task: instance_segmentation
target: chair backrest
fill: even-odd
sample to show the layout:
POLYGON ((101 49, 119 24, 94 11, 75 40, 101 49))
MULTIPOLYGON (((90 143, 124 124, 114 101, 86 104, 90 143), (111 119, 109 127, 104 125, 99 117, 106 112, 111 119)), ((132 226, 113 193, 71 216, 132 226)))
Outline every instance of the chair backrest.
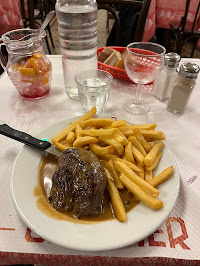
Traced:
MULTIPOLYGON (((185 31, 185 27, 187 22, 188 13, 190 4, 190 0, 186 0, 185 11, 185 13, 181 20, 180 26, 179 27, 183 32, 185 31)), ((198 16, 200 7, 200 2, 199 0, 199 4, 198 4, 194 19, 194 21, 192 23, 191 29, 191 33, 193 33, 195 26, 198 16)))
POLYGON ((23 22, 25 28, 28 27, 34 29, 36 28, 34 13, 34 0, 20 0, 21 13, 23 22))
POLYGON ((115 45, 118 45, 120 40, 120 27, 121 27, 120 23, 120 19, 117 12, 113 7, 113 5, 116 6, 122 6, 130 8, 133 8, 139 11, 139 16, 134 36, 133 35, 132 41, 142 41, 143 37, 146 20, 148 13, 149 8, 151 1, 152 0, 135 1, 137 0, 97 0, 98 5, 98 9, 105 9, 110 12, 113 16, 115 20, 115 45))

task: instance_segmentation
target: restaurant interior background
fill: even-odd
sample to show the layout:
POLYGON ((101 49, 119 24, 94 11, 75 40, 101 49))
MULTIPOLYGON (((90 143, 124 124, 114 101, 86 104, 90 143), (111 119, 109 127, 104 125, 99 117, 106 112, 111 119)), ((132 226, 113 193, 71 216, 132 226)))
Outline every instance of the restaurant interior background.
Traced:
MULTIPOLYGON (((109 27, 106 26, 107 22, 107 11, 105 10, 98 10, 97 34, 97 39, 98 37, 97 44, 97 48, 106 46, 107 38, 108 38, 114 22, 114 21, 115 20, 109 19, 109 27)), ((54 17, 50 23, 50 27, 52 35, 55 48, 52 47, 50 42, 49 41, 50 46, 51 54, 61 54, 60 47, 58 30, 57 29, 58 26, 56 17, 54 17)), ((182 50, 182 57, 190 57, 192 48, 192 42, 187 42, 184 46, 182 50)), ((162 29, 156 28, 155 38, 157 38, 153 41, 162 44, 162 38, 164 30, 162 29)), ((196 48, 194 54, 193 58, 200 58, 200 48, 196 48)), ((175 38, 171 35, 170 46, 173 50, 175 47, 175 38)), ((46 43, 44 41, 44 47, 46 54, 49 54, 48 50, 46 46, 46 43)))
MULTIPOLYGON (((97 33, 97 48, 106 46, 107 40, 109 36, 113 26, 115 19, 108 19, 108 11, 104 9, 98 10, 97 33)), ((154 36, 150 41, 164 45, 168 52, 175 51, 175 37, 171 30, 166 30, 162 28, 158 28, 155 24, 155 32, 154 36)), ((60 45, 59 41, 58 26, 56 16, 54 16, 50 23, 50 31, 52 35, 53 39, 53 43, 55 47, 52 47, 52 43, 50 40, 49 31, 46 29, 49 46, 49 48, 47 48, 45 39, 44 42, 44 50, 46 54, 61 54, 60 45)), ((187 41, 184 45, 181 52, 181 56, 182 58, 186 57, 187 58, 191 57, 191 53, 193 45, 192 41, 187 41)), ((44 1, 34 0, 34 15, 35 19, 38 15, 36 14, 41 14, 41 6, 44 1)), ((44 3, 48 3, 44 15, 49 11, 54 9, 55 3, 57 1, 49 0, 44 3)), ((193 56, 195 58, 200 58, 200 40, 195 49, 193 56)), ((6 24, 5 29, 2 22, 0 32, 2 34, 6 32, 6 24)), ((41 19, 39 20, 35 20, 37 23, 34 25, 41 25, 41 19)), ((3 52, 6 53, 5 47, 3 47, 3 52)), ((122 29, 124 30, 125 25, 122 29)), ((121 44, 117 46, 122 46, 121 44)), ((27 9, 25 6, 25 10, 27 9)), ((115 8, 116 10, 116 5, 115 8)))

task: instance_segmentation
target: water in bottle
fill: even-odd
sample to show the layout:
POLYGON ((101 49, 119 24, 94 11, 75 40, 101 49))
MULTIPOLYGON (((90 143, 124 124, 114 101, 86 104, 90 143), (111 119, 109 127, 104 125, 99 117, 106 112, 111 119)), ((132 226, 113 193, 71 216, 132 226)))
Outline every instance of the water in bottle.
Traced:
POLYGON ((70 97, 77 99, 78 97, 78 90, 76 86, 75 77, 76 73, 83 70, 96 69, 97 67, 97 4, 95 0, 57 0, 56 5, 56 14, 58 22, 58 26, 62 56, 63 70, 66 91, 70 97))

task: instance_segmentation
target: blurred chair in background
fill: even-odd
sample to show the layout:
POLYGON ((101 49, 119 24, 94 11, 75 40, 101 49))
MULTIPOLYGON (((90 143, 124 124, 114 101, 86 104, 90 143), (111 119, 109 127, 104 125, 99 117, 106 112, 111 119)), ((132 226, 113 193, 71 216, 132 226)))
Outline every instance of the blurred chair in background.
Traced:
POLYGON ((115 20, 115 22, 107 41, 107 45, 110 46, 114 45, 119 46, 126 46, 130 43, 135 41, 142 41, 147 16, 151 0, 136 1, 134 0, 97 0, 98 5, 98 9, 104 9, 108 11, 112 16, 115 20))
POLYGON ((36 28, 35 24, 34 11, 34 0, 30 0, 26 1, 24 0, 20 0, 21 13, 22 17, 23 24, 24 28, 28 28, 27 27, 34 29, 36 28))
MULTIPOLYGON (((41 0, 39 1, 38 2, 39 14, 36 16, 34 17, 38 20, 42 20, 40 21, 43 22, 47 14, 51 11, 55 9, 55 0, 41 0)), ((55 48, 53 40, 51 31, 50 26, 50 24, 48 24, 46 28, 47 31, 49 35, 51 42, 53 48, 55 48)), ((48 47, 49 43, 47 46, 48 47)), ((49 51, 49 48, 48 49, 49 51)))
POLYGON ((170 28, 175 36, 176 40, 176 46, 175 51, 179 54, 181 54, 182 49, 185 43, 189 41, 192 41, 192 46, 193 46, 190 57, 193 57, 196 46, 198 41, 200 37, 200 0, 198 3, 197 9, 192 22, 188 20, 190 0, 186 0, 185 14, 184 15, 181 19, 180 25, 176 25, 172 23, 170 24, 170 28))
MULTIPOLYGON (((35 6, 35 1, 33 0, 20 0, 21 10, 22 18, 24 26, 25 27, 29 27, 33 29, 40 27, 40 26, 44 20, 48 12, 50 11, 49 8, 48 0, 41 0, 37 2, 38 6, 38 13, 34 12, 36 11, 35 6)), ((48 25, 47 28, 46 28, 50 38, 53 49, 54 47, 54 45, 52 36, 50 28, 50 25, 48 25)), ((48 36, 46 36, 45 39, 48 51, 49 51, 49 54, 51 54, 51 51, 48 39, 48 36)))

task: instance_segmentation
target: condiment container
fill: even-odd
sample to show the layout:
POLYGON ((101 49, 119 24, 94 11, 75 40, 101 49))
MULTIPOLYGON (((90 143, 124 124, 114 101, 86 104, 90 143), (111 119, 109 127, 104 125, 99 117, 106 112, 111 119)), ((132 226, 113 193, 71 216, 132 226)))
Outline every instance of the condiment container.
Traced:
POLYGON ((179 55, 176 53, 170 52, 172 53, 167 53, 165 56, 164 65, 164 69, 163 69, 155 80, 153 86, 152 93, 155 97, 161 101, 162 101, 168 98, 171 92, 172 86, 177 76, 177 69, 179 65, 179 63, 181 59, 180 55, 179 55))
POLYGON ((196 80, 200 69, 198 65, 193 63, 183 63, 180 67, 180 69, 177 77, 173 85, 172 90, 167 106, 167 110, 176 113, 184 113, 185 108, 189 99, 191 93, 196 83, 196 80))

